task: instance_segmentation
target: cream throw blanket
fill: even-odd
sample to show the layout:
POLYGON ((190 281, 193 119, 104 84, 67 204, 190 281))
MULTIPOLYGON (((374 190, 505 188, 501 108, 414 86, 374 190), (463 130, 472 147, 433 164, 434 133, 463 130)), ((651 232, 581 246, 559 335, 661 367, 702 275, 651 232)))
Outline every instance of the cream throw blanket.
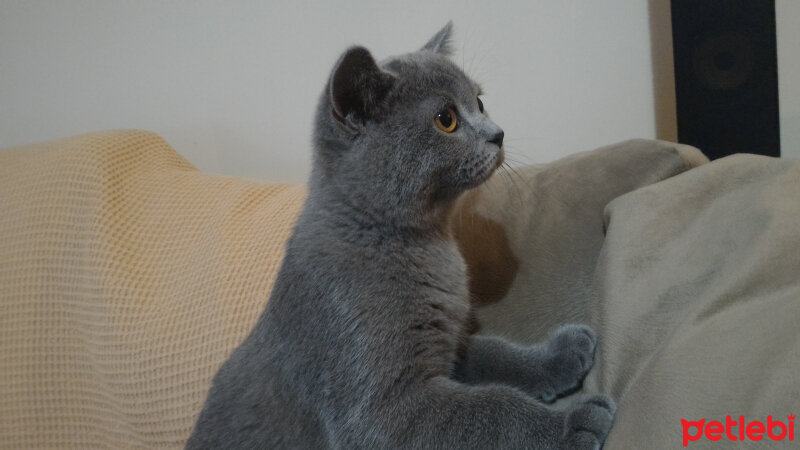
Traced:
MULTIPOLYGON (((471 272, 486 287, 501 287, 476 312, 483 331, 527 343, 540 339, 561 322, 590 322, 600 333, 603 351, 585 389, 609 392, 620 402, 619 414, 606 449, 682 448, 680 418, 724 420, 725 413, 760 420, 800 412, 798 388, 800 320, 800 163, 761 157, 734 157, 708 164, 695 148, 639 139, 492 178, 486 188, 471 193, 463 211, 461 236, 471 272)), ((0 448, 180 448, 188 436, 216 369, 254 324, 264 306, 305 191, 300 186, 274 185, 199 173, 155 134, 127 131, 94 134, 0 152, 0 448)), ((693 442, 690 449, 733 443, 693 442)))

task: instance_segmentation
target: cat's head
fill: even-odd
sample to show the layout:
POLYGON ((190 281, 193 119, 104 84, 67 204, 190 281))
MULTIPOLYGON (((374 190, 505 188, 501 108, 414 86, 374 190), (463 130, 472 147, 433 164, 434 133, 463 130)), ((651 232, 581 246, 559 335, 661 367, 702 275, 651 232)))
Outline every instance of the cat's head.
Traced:
POLYGON ((376 62, 368 50, 362 47, 353 47, 346 51, 335 65, 319 104, 315 127, 315 156, 311 190, 350 207, 377 221, 400 226, 425 226, 442 219, 459 194, 484 182, 503 161, 503 130, 489 119, 480 100, 480 87, 449 59, 451 27, 449 23, 418 51, 376 62))

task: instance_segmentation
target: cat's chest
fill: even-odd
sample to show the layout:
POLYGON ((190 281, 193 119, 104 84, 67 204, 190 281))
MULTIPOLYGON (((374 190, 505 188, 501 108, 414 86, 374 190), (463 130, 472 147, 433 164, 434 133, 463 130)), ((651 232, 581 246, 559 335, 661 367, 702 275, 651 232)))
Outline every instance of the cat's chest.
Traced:
POLYGON ((455 245, 448 242, 435 246, 423 259, 424 265, 427 269, 426 275, 429 275, 432 283, 445 290, 452 293, 460 298, 466 298, 468 294, 468 285, 466 265, 463 258, 455 245))
POLYGON ((455 244, 446 241, 435 243, 420 249, 412 249, 405 261, 400 262, 404 267, 407 276, 406 280, 407 286, 413 286, 421 302, 428 303, 435 309, 440 309, 457 321, 465 320, 468 314, 469 306, 469 295, 466 265, 455 244))

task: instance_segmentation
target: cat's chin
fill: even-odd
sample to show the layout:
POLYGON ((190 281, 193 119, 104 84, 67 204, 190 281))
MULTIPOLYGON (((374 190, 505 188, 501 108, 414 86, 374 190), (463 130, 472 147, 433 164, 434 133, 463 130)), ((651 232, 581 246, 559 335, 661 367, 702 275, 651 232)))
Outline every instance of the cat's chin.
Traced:
POLYGON ((503 147, 500 147, 496 154, 486 162, 482 171, 481 170, 467 189, 471 189, 479 186, 488 180, 504 162, 504 151, 503 147))

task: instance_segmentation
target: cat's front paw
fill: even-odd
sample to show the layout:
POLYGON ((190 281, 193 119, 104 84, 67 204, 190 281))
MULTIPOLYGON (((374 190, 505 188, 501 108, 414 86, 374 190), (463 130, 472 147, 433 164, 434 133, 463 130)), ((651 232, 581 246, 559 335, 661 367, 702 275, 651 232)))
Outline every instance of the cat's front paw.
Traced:
POLYGON ((597 343, 597 336, 592 329, 585 325, 567 324, 556 330, 546 345, 547 354, 544 363, 546 371, 550 380, 549 388, 542 391, 539 396, 544 402, 552 402, 557 398, 571 393, 580 388, 583 380, 594 364, 594 356, 597 343))
POLYGON ((605 441, 612 427, 616 408, 614 401, 606 395, 594 395, 575 403, 567 412, 565 420, 565 439, 563 448, 573 450, 594 449, 600 449, 605 441))

